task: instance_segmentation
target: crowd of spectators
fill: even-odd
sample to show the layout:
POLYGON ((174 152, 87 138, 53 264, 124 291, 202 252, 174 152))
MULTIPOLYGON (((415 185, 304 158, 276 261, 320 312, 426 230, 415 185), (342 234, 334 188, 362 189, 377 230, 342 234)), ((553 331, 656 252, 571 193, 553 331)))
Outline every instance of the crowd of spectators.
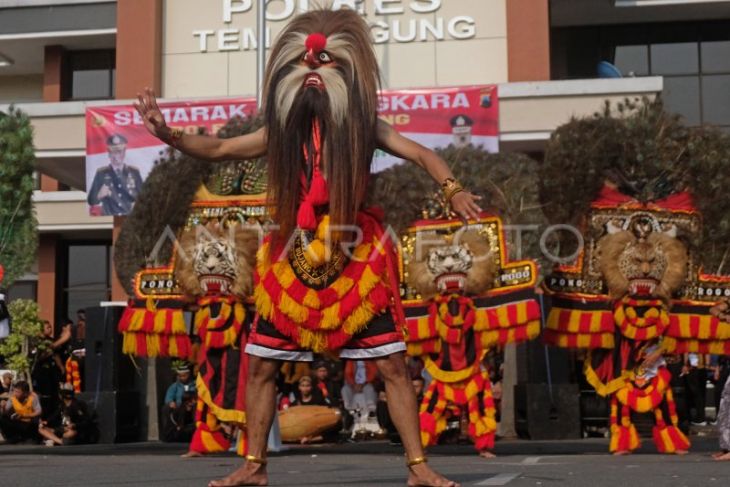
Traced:
MULTIPOLYGON (((4 371, 0 377, 0 433, 4 442, 13 444, 22 443, 44 443, 49 446, 98 442, 99 433, 95 415, 77 395, 82 390, 85 328, 85 311, 78 310, 76 323, 69 319, 61 320, 56 327, 49 321, 44 321, 41 335, 31 342, 30 359, 31 367, 26 380, 14 377, 13 371, 4 371)), ((5 359, 0 357, 0 370, 5 359)))
MULTIPOLYGON (((316 406, 336 409, 339 413, 340 423, 324 434, 313 436, 303 436, 296 441, 303 443, 318 441, 357 441, 369 439, 388 439, 393 443, 400 443, 400 439, 390 415, 385 387, 374 361, 364 360, 341 361, 320 357, 312 363, 298 362, 283 362, 277 376, 277 408, 280 415, 290 408, 316 406)), ((167 390, 161 409, 161 440, 169 442, 189 442, 194 432, 196 394, 194 377, 196 372, 193 366, 186 365, 175 368, 176 379, 167 390)), ((431 380, 420 358, 406 357, 407 367, 419 405, 431 380)), ((456 432, 451 437, 466 437, 461 419, 467 412, 455 408, 451 413, 449 426, 456 432)), ((492 374, 493 389, 501 391, 501 363, 487 364, 496 371, 492 374)), ((488 357, 493 361, 498 353, 488 357)), ((313 416, 321 413, 312 409, 313 416)), ((495 399, 499 399, 500 394, 496 392, 495 399)))
MULTIPOLYGON (((75 322, 69 319, 59 321, 56 326, 46 320, 38 342, 43 344, 31 351, 32 366, 27 380, 15 380, 12 372, 6 371, 0 375, 0 433, 5 443, 42 442, 49 446, 97 442, 99 434, 94 412, 77 396, 84 384, 83 368, 86 319, 84 310, 78 310, 75 322)), ((389 413, 387 395, 374 361, 338 361, 322 357, 313 363, 283 363, 277 379, 278 409, 282 411, 290 407, 324 406, 340 410, 342 421, 334 435, 323 435, 326 440, 338 436, 342 439, 388 438, 393 442, 400 442, 389 413)), ((674 371, 675 382, 684 388, 685 393, 680 412, 695 427, 714 425, 720 408, 720 401, 730 373, 730 357, 694 354, 681 355, 674 371), (707 385, 712 384, 715 394, 708 399, 707 385)), ((194 433, 196 403, 195 372, 188 364, 176 368, 176 380, 168 389, 161 412, 161 440, 173 442, 189 442, 194 433)), ((483 360, 489 372, 499 420, 502 384, 502 365, 499 353, 490 353, 483 360)), ((408 357, 407 365, 419 403, 430 381, 421 359, 408 357)), ((463 424, 464 412, 454 407, 447 421, 452 434, 443 435, 443 442, 464 437, 463 424)), ((0 356, 0 370, 4 360, 0 356)))

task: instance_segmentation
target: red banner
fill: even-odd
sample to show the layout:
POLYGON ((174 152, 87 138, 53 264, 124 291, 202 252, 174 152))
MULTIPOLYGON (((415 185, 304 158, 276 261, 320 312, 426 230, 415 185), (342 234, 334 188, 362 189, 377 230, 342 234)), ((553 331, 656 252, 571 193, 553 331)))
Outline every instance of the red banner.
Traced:
MULTIPOLYGON (((130 212, 143 181, 163 154, 166 146, 146 131, 136 110, 130 105, 112 105, 86 108, 86 181, 90 215, 124 215, 130 212)), ((385 91, 381 93, 379 116, 403 134, 430 148, 443 147, 453 144, 460 146, 473 144, 491 152, 498 151, 499 126, 497 87, 491 85, 465 87, 385 91)), ((188 133, 198 133, 202 130, 213 135, 233 117, 247 117, 256 114, 256 103, 254 98, 240 98, 202 101, 159 103, 168 126, 184 128, 188 133)), ((401 160, 379 150, 374 157, 373 171, 381 171, 401 160)))
MULTIPOLYGON (((470 144, 481 147, 490 152, 498 152, 499 126, 498 98, 496 85, 444 88, 382 91, 380 98, 379 116, 402 134, 425 146, 433 149, 450 145, 463 146, 470 144)), ((402 160, 379 150, 374 158, 373 171, 378 172, 402 160)))

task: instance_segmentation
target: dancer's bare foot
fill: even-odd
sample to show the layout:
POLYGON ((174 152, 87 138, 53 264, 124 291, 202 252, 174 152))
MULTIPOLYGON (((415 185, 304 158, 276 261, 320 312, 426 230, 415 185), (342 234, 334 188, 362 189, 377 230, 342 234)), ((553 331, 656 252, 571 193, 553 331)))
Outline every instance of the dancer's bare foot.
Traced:
POLYGON ((614 456, 626 456, 631 454, 631 452, 627 450, 621 450, 613 453, 614 456))
POLYGON ((460 487, 460 484, 453 481, 450 481, 430 468, 426 463, 422 463, 409 467, 409 476, 407 486, 410 487, 460 487))
POLYGON ((728 453, 720 453, 712 456, 717 461, 730 461, 730 452, 726 452, 728 453))
POLYGON ((491 459, 496 458, 496 455, 493 453, 487 450, 484 450, 479 452, 479 456, 486 459, 491 459))
POLYGON ((677 455, 682 456, 687 455, 689 453, 688 450, 676 450, 674 453, 677 455))
POLYGON ((265 465, 247 461, 244 465, 223 479, 211 481, 207 487, 228 487, 251 486, 268 486, 268 477, 265 465))
POLYGON ((187 452, 181 455, 181 458, 196 458, 201 457, 204 455, 202 453, 195 451, 190 450, 190 451, 187 452))

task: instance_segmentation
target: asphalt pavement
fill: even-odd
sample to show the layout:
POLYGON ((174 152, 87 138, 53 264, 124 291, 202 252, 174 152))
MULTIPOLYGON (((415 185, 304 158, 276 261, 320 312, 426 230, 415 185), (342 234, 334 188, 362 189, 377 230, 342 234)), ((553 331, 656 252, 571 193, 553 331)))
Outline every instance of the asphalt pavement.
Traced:
MULTIPOLYGON (((498 458, 490 460, 480 459, 469 445, 435 447, 429 453, 430 465, 465 486, 588 486, 592 487, 645 486, 730 486, 730 462, 716 462, 709 458, 717 443, 715 438, 693 437, 692 453, 683 457, 655 454, 650 440, 646 440, 639 453, 626 457, 613 457, 607 453, 607 439, 548 442, 544 441, 504 440, 497 443, 498 458)), ((222 477, 241 463, 233 454, 194 459, 183 459, 178 456, 185 451, 184 445, 142 443, 135 444, 56 447, 0 445, 0 485, 16 487, 37 486, 105 486, 204 487, 210 479, 222 477)), ((401 487, 405 485, 404 457, 401 450, 384 442, 296 447, 269 457, 270 486, 290 486, 401 487)))

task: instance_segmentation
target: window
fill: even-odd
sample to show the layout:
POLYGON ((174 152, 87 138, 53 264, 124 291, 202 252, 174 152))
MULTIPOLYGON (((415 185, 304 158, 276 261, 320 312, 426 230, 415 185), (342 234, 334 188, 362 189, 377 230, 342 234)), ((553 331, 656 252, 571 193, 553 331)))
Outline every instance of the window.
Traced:
POLYGON ((36 301, 37 299, 37 281, 29 280, 28 281, 20 280, 13 283, 13 284, 8 290, 6 298, 6 302, 10 302, 17 299, 26 299, 36 301))
POLYGON ((591 78, 596 76, 595 66, 600 61, 610 61, 626 76, 664 76, 664 88, 663 97, 668 110, 682 115, 688 125, 714 124, 730 131, 730 21, 700 22, 626 25, 583 28, 560 28, 553 31, 555 42, 553 48, 553 79, 591 78))
POLYGON ((67 243, 64 248, 66 267, 64 274, 62 293, 60 304, 61 317, 70 317, 75 316, 77 310, 93 306, 99 306, 100 302, 109 300, 111 295, 111 243, 94 243, 80 242, 78 243, 67 243))
POLYGON ((645 76, 649 74, 649 47, 644 45, 617 46, 615 52, 615 57, 614 64, 626 75, 641 76, 645 76))
POLYGON ((115 50, 111 49, 98 50, 72 51, 67 53, 66 64, 67 78, 65 100, 87 100, 110 99, 114 98, 115 92, 115 50))

